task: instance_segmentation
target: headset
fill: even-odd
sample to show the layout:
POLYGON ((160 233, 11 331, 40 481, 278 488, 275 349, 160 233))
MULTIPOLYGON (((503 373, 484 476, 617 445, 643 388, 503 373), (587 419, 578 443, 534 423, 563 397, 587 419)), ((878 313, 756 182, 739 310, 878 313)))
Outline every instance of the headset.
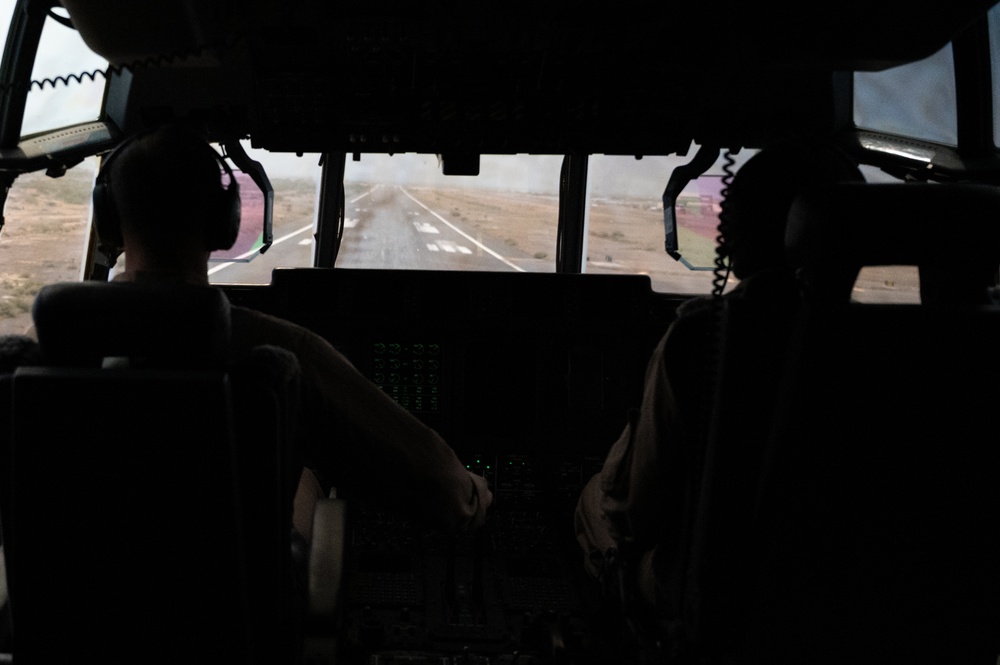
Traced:
MULTIPOLYGON (((118 155, 134 142, 156 130, 146 132, 142 132, 126 139, 117 146, 104 158, 96 179, 93 191, 93 215, 99 241, 98 250, 110 260, 111 266, 124 249, 121 217, 113 195, 110 179, 111 169, 118 155)), ((238 182, 226 160, 208 144, 193 135, 189 135, 191 140, 197 143, 210 153, 226 175, 228 183, 224 188, 221 183, 217 191, 206 204, 209 208, 207 218, 212 220, 205 230, 206 250, 211 251, 230 248, 235 242, 239 230, 241 210, 238 182)))

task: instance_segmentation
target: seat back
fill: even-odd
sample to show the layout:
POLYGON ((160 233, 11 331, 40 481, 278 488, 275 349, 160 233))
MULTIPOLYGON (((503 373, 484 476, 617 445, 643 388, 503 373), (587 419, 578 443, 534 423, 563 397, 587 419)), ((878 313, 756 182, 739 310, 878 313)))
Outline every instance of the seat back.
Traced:
MULTIPOLYGON (((24 335, 8 335, 0 337, 0 405, 10 404, 12 373, 19 365, 37 364, 41 359, 36 341, 24 335)), ((6 560, 2 545, 2 528, 0 528, 0 657, 10 654, 10 623, 6 567, 6 560)), ((9 436, 11 426, 10 419, 11 414, 9 409, 0 407, 0 442, 9 436)), ((9 487, 5 484, 0 483, 0 527, 10 504, 9 487)), ((0 457, 0 470, 7 464, 6 458, 0 457)), ((0 455, 4 449, 0 445, 0 455)))
POLYGON ((752 540, 753 504, 770 430, 771 416, 782 375, 783 359, 801 298, 794 274, 785 263, 782 242, 789 209, 797 194, 820 183, 864 182, 855 162, 835 145, 825 140, 806 140, 771 144, 739 170, 728 191, 720 228, 725 236, 722 253, 731 257, 734 271, 743 278, 738 288, 719 299, 718 351, 713 365, 714 395, 709 399, 712 418, 701 448, 702 460, 697 477, 699 496, 693 504, 690 535, 680 546, 688 558, 681 594, 681 611, 676 634, 681 649, 696 649, 702 658, 725 654, 738 642, 746 610, 736 592, 750 573, 746 551, 752 540))
POLYGON ((779 269, 756 274, 742 282, 740 289, 720 301, 719 340, 711 421, 704 449, 698 499, 693 505, 692 530, 686 546, 688 558, 682 590, 682 607, 677 635, 683 649, 696 649, 701 656, 709 658, 727 653, 740 639, 747 609, 744 596, 736 593, 752 571, 747 552, 753 537, 754 500, 770 435, 771 417, 782 376, 783 359, 800 299, 792 272, 779 269))
POLYGON ((63 284, 44 288, 37 298, 33 316, 45 365, 16 368, 11 381, 11 433, 5 454, 3 538, 7 555, 14 654, 20 660, 102 659, 171 662, 198 660, 265 662, 288 653, 294 616, 288 536, 291 494, 285 484, 283 443, 294 423, 288 412, 296 384, 295 357, 264 349, 250 359, 230 359, 228 302, 220 291, 207 287, 158 287, 129 284, 63 284))
POLYGON ((1000 401, 1000 308, 985 304, 1000 261, 1000 193, 993 188, 961 185, 842 185, 808 193, 794 205, 789 223, 789 255, 799 269, 805 297, 794 322, 756 502, 751 583, 744 588, 747 613, 743 659, 752 662, 995 662, 1000 649, 1000 458, 994 408, 1000 401), (922 305, 868 305, 849 302, 850 289, 861 265, 917 264, 921 273, 922 305))

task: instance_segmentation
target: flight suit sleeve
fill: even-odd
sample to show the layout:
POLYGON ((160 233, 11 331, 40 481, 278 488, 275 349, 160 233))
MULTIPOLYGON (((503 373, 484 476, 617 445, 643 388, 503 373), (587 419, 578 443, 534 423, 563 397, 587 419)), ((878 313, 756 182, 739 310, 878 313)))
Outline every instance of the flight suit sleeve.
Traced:
POLYGON ((629 413, 629 422, 611 448, 599 473, 588 481, 580 495, 574 517, 576 535, 584 553, 584 564, 590 575, 599 576, 606 552, 612 547, 633 562, 662 543, 678 539, 689 506, 695 458, 705 425, 696 409, 705 398, 702 392, 706 370, 705 345, 712 318, 708 301, 700 299, 683 309, 651 354, 646 371, 640 408, 629 413))
POLYGON ((300 450, 304 464, 320 472, 337 486, 339 494, 376 508, 399 514, 446 531, 459 531, 480 527, 493 497, 484 479, 469 472, 449 445, 437 434, 385 394, 323 338, 302 327, 262 314, 234 310, 234 337, 239 336, 243 345, 267 343, 285 347, 297 355, 302 371, 302 400, 300 450))
POLYGON ((588 481, 581 493, 574 516, 577 538, 584 552, 584 564, 590 574, 598 578, 608 549, 614 548, 623 553, 638 546, 643 534, 653 527, 670 488, 664 486, 663 470, 671 465, 661 457, 666 453, 657 443, 660 437, 670 438, 670 426, 675 421, 672 389, 663 369, 662 356, 669 332, 656 347, 648 363, 641 408, 630 411, 628 423, 609 451, 600 472, 588 481))

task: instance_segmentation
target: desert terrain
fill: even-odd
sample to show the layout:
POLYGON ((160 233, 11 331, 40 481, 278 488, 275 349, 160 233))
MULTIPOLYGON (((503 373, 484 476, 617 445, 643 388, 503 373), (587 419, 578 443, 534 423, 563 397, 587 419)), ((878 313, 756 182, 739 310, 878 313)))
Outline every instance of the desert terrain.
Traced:
MULTIPOLYGON (((30 310, 36 292, 45 283, 79 279, 87 247, 87 222, 94 171, 91 160, 56 179, 38 173, 21 176, 12 187, 5 210, 5 224, 0 233, 0 334, 22 334, 31 325, 30 310)), ((656 200, 632 200, 592 199, 585 271, 589 273, 648 274, 655 291, 701 295, 711 290, 716 236, 718 201, 704 196, 681 196, 677 210, 681 255, 700 270, 691 270, 665 254, 661 203, 656 200)), ((412 222, 420 231, 441 220, 489 254, 470 251, 466 262, 446 269, 554 271, 558 206, 556 196, 453 188, 409 187, 403 193, 422 207, 406 213, 406 227, 412 222), (507 266, 492 259, 499 256, 507 266)), ((257 275, 247 281, 267 284, 272 267, 311 265, 311 226, 315 205, 315 187, 311 181, 275 180, 274 237, 295 239, 242 262, 257 275)), ((364 236, 395 233, 387 221, 377 221, 369 206, 377 187, 370 183, 347 184, 347 227, 339 266, 381 268, 379 255, 350 257, 350 242, 361 237, 366 214, 372 217, 364 236)), ((917 297, 916 271, 912 269, 868 269, 855 287, 855 298, 864 301, 915 302, 917 297)), ((438 251, 433 264, 404 264, 408 267, 440 269, 447 253, 438 251)), ((397 202, 379 212, 382 219, 404 216, 397 202)), ((239 281, 238 272, 230 270, 217 281, 239 281)), ((418 247, 410 261, 421 261, 418 247)))

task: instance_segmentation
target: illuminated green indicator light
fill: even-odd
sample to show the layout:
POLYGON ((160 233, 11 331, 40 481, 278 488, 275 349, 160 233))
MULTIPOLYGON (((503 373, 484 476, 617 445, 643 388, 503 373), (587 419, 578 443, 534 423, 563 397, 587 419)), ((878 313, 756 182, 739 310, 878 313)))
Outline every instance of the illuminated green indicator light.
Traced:
POLYGON ((492 467, 489 465, 487 465, 486 468, 488 470, 492 467))
POLYGON ((467 470, 468 469, 471 469, 471 465, 466 465, 467 470))

